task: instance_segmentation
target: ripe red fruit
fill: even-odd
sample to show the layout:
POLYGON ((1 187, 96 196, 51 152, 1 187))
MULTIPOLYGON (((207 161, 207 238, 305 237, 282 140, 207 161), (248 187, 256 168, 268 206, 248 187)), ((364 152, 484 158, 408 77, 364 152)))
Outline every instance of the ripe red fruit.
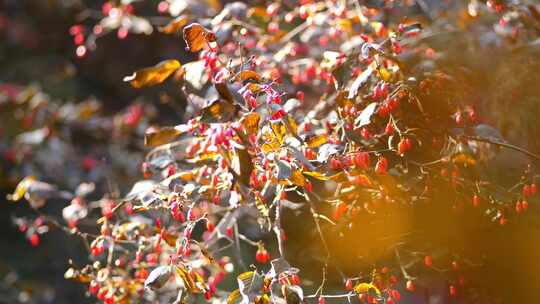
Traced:
POLYGON ((402 155, 408 150, 411 148, 412 144, 411 140, 408 138, 402 138, 398 145, 398 151, 400 155, 402 155))
POLYGON ((526 198, 531 195, 531 190, 529 185, 524 185, 522 191, 523 197, 526 198))
POLYGON ((92 294, 96 294, 98 292, 99 288, 99 284, 96 280, 92 280, 89 285, 89 292, 92 294))
POLYGON ((408 280, 406 283, 406 289, 411 292, 415 291, 415 286, 412 280, 408 280))
POLYGON ((301 101, 303 101, 305 96, 305 95, 303 91, 298 91, 296 94, 297 99, 301 101))
POLYGON ((474 194, 476 195, 473 195, 472 201, 473 207, 477 207, 480 203, 480 199, 478 195, 474 194))
POLYGON ((534 183, 533 182, 530 186, 530 193, 531 195, 535 195, 537 192, 537 185, 534 183))
POLYGON ((426 267, 431 267, 433 264, 432 257, 428 255, 424 257, 424 263, 426 267))
POLYGON ((233 228, 231 227, 227 227, 226 232, 227 236, 231 238, 233 237, 233 228))
POLYGON ((516 213, 520 214, 523 210, 522 206, 522 202, 521 201, 517 201, 515 207, 515 209, 516 213))
POLYGON ((206 228, 208 232, 213 232, 213 231, 215 227, 214 225, 211 221, 207 220, 206 223, 206 228))
POLYGON ((318 300, 318 304, 326 304, 326 301, 324 297, 320 296, 318 300))
POLYGON ((364 139, 369 140, 371 136, 370 131, 366 128, 362 128, 361 131, 361 135, 364 139))
POLYGON ((527 201, 525 200, 523 200, 521 205, 522 205, 523 212, 524 210, 525 212, 528 208, 528 204, 529 205, 527 201))
POLYGON ((270 258, 268 251, 262 247, 259 247, 259 248, 256 253, 256 255, 255 257, 257 262, 263 264, 268 262, 270 258))
POLYGON ((454 297, 455 295, 456 297, 457 291, 457 290, 455 286, 451 285, 449 287, 449 292, 450 296, 454 297))
POLYGON ((347 204, 344 204, 346 203, 340 201, 336 204, 333 216, 334 220, 339 220, 346 212, 348 208, 347 204))
POLYGON ((457 261, 452 261, 452 267, 454 271, 460 270, 459 269, 459 265, 457 261))
POLYGON ((30 238, 30 242, 33 247, 37 247, 39 245, 40 241, 39 235, 37 233, 33 233, 30 238))
POLYGON ((388 135, 392 135, 394 133, 394 129, 393 125, 391 121, 387 121, 389 122, 386 124, 385 130, 385 134, 388 135))
POLYGON ((353 283, 351 279, 347 279, 345 283, 345 288, 348 290, 352 290, 353 288, 353 283))
POLYGON ((375 172, 379 174, 386 174, 387 172, 388 162, 386 158, 384 157, 380 157, 377 162, 375 168, 375 172))
POLYGON ((306 191, 311 192, 313 191, 313 187, 312 183, 308 181, 307 183, 306 181, 305 187, 306 191))

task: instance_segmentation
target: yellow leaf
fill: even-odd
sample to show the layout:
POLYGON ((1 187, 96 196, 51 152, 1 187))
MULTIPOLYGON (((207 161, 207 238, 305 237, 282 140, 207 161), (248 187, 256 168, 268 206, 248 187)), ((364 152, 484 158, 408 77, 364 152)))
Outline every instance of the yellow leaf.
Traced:
POLYGON ((298 170, 294 170, 289 178, 289 181, 294 184, 301 187, 305 186, 306 182, 304 175, 298 170))
POLYGON ((354 287, 354 291, 358 294, 368 293, 369 292, 373 291, 378 295, 380 295, 380 292, 378 288, 374 285, 370 283, 359 283, 354 287))
POLYGON ((258 73, 252 70, 246 70, 239 73, 236 78, 237 80, 246 81, 251 81, 258 82, 260 81, 261 77, 258 73))
POLYGON ((33 176, 28 176, 23 179, 23 180, 19 182, 13 194, 8 195, 7 198, 10 201, 16 202, 22 199, 27 191, 29 186, 37 179, 33 176))
POLYGON ((234 105, 227 101, 222 99, 218 99, 213 101, 210 105, 202 109, 201 116, 201 121, 209 123, 210 122, 219 122, 227 120, 231 118, 234 113, 235 109, 234 105))
POLYGON ((286 134, 286 128, 284 124, 280 121, 276 122, 271 122, 270 125, 276 137, 280 144, 281 144, 284 142, 284 138, 286 134))
POLYGON ((130 76, 125 77, 123 80, 130 83, 134 88, 139 88, 147 86, 152 86, 161 83, 167 79, 170 75, 181 67, 180 62, 176 60, 167 60, 161 62, 154 66, 142 69, 135 72, 130 76))
POLYGON ((328 136, 325 134, 321 134, 323 135, 316 135, 308 137, 306 140, 307 143, 309 148, 316 148, 324 144, 328 141, 328 136))
POLYGON ((239 290, 240 289, 236 289, 230 293, 227 299, 227 304, 236 304, 241 302, 242 298, 241 294, 239 290))
POLYGON ((260 115, 256 112, 252 112, 248 114, 246 114, 243 118, 242 116, 241 122, 247 134, 251 135, 253 134, 257 134, 258 132, 260 119, 260 115))
POLYGON ((197 23, 193 23, 183 29, 183 36, 188 50, 192 52, 197 52, 203 49, 207 45, 211 42, 216 42, 216 35, 201 25, 197 23))
POLYGON ((386 68, 382 67, 380 67, 378 71, 379 71, 379 76, 380 74, 381 79, 387 82, 391 81, 392 75, 386 68))
POLYGON ((182 280, 184 284, 184 287, 191 293, 200 293, 204 291, 202 287, 200 285, 201 279, 204 285, 204 281, 196 272, 190 271, 192 272, 188 272, 184 267, 185 266, 178 266, 177 265, 176 270, 178 274, 182 280))
POLYGON ((330 179, 330 178, 319 172, 315 171, 304 171, 303 174, 308 176, 313 177, 320 180, 324 180, 325 181, 330 179))
POLYGON ((165 26, 159 28, 159 31, 163 33, 169 34, 173 34, 178 32, 182 27, 186 25, 188 21, 187 17, 183 16, 180 16, 174 19, 165 26))
POLYGON ((145 134, 144 142, 146 146, 153 147, 169 143, 175 140, 178 136, 182 134, 181 131, 173 127, 164 127, 158 130, 152 130, 146 133, 145 134))

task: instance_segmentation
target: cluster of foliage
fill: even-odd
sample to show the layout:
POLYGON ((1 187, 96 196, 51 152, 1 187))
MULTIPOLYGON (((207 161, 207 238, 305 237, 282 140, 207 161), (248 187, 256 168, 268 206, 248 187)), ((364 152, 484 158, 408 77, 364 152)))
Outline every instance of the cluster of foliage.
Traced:
MULTIPOLYGON (((116 118, 95 116, 98 106, 94 101, 55 108, 42 106, 44 98, 34 91, 6 88, 0 106, 11 109, 5 114, 29 131, 10 137, 19 145, 4 151, 4 159, 14 163, 25 158, 26 145, 39 145, 46 137, 51 150, 60 143, 50 140, 67 125, 114 138, 114 143, 127 145, 132 134, 143 127, 145 146, 153 148, 141 162, 123 157, 124 175, 139 162, 143 178, 124 196, 109 194, 97 200, 86 199, 94 190, 86 175, 57 183, 75 190, 73 194, 28 175, 7 198, 13 202, 25 198, 39 214, 47 199, 56 198, 72 200, 63 210, 63 221, 47 216, 15 220, 34 246, 39 244, 39 234, 58 227, 85 240, 92 262, 84 266, 73 265, 64 276, 88 284, 88 292, 108 304, 148 301, 189 303, 204 299, 217 303, 323 303, 356 298, 363 303, 399 303, 403 291, 414 294, 434 271, 447 281, 444 297, 467 297, 466 270, 481 266, 482 260, 459 246, 449 247, 450 231, 460 222, 472 223, 475 227, 505 226, 520 220, 537 194, 536 177, 533 166, 523 168, 523 177, 512 186, 498 185, 486 169, 497 147, 511 148, 538 160, 537 155, 507 143, 496 129, 480 121, 471 93, 463 90, 461 81, 437 66, 445 51, 431 48, 428 39, 445 30, 493 28, 496 41, 507 48, 522 47, 538 36, 539 15, 537 6, 517 3, 471 1, 457 16, 448 15, 446 22, 438 22, 434 13, 448 8, 428 8, 423 1, 386 2, 369 5, 353 1, 277 1, 265 6, 234 2, 221 7, 219 3, 169 0, 158 3, 157 12, 175 17, 167 24, 155 25, 155 20, 137 15, 137 1, 105 2, 99 24, 72 26, 77 55, 82 60, 99 42, 98 38, 115 30, 120 40, 131 34, 151 34, 156 26, 162 34, 181 35, 187 51, 198 54, 198 60, 186 63, 172 58, 124 77, 135 90, 169 81, 178 82, 188 101, 185 120, 176 126, 158 127, 142 123, 144 107, 136 104, 116 118), (99 232, 94 234, 81 225, 83 221, 94 222, 97 209, 99 232), (237 273, 237 286, 229 289, 224 278, 237 273), (45 127, 33 129, 38 118, 45 127)), ((99 162, 84 156, 79 162, 81 172, 94 173, 99 162)), ((94 174, 95 182, 111 175, 94 174)))

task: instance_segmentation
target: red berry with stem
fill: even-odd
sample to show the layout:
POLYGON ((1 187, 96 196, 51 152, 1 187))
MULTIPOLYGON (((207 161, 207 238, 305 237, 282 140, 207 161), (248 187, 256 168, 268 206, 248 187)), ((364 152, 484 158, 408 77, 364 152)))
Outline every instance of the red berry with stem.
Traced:
POLYGON ((255 258, 258 263, 264 264, 268 262, 270 257, 268 252, 263 246, 259 246, 258 250, 257 250, 255 258))
POLYGON ((91 294, 96 294, 98 292, 99 288, 99 284, 96 280, 92 280, 89 285, 89 289, 88 289, 91 294))
POLYGON ((449 288, 449 292, 450 296, 455 297, 457 294, 457 290, 455 286, 454 285, 450 285, 449 288))
POLYGON ((326 301, 324 297, 322 296, 320 296, 318 300, 318 304, 326 304, 326 301))
POLYGON ((385 130, 385 134, 388 135, 392 135, 394 132, 394 127, 392 122, 391 121, 387 121, 389 122, 386 124, 385 130))
POLYGON ((375 167, 375 172, 379 174, 383 175, 387 173, 388 166, 388 162, 386 158, 381 156, 378 160, 375 167))
POLYGON ((433 263, 432 258, 430 255, 428 255, 424 257, 424 263, 426 267, 432 267, 433 263))
POLYGON ((351 279, 347 279, 345 283, 345 288, 348 290, 353 290, 353 281, 351 279))
POLYGON ((479 196, 475 194, 476 195, 473 195, 472 201, 473 207, 478 207, 480 203, 480 200, 479 196))

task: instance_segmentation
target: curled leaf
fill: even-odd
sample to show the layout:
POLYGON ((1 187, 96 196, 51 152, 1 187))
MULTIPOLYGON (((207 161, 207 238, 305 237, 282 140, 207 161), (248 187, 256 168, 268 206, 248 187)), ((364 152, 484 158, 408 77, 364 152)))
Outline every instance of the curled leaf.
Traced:
POLYGON ((165 285, 170 278, 172 274, 171 267, 169 266, 160 266, 156 268, 148 275, 148 276, 144 283, 145 287, 150 289, 155 290, 159 289, 165 285))
POLYGON ((197 52, 203 49, 207 45, 212 42, 216 42, 216 37, 214 33, 205 28, 201 25, 197 23, 193 23, 183 29, 183 35, 185 42, 187 46, 186 49, 192 52, 197 52))
POLYGON ((161 62, 154 66, 142 69, 135 72, 130 76, 124 77, 124 82, 129 82, 135 88, 139 88, 147 86, 152 86, 161 83, 166 80, 169 76, 181 67, 180 61, 175 60, 167 60, 161 62))
POLYGON ((370 64, 367 69, 362 72, 354 81, 350 88, 349 92, 348 99, 352 99, 356 97, 360 88, 365 84, 373 72, 374 70, 372 66, 370 64))

